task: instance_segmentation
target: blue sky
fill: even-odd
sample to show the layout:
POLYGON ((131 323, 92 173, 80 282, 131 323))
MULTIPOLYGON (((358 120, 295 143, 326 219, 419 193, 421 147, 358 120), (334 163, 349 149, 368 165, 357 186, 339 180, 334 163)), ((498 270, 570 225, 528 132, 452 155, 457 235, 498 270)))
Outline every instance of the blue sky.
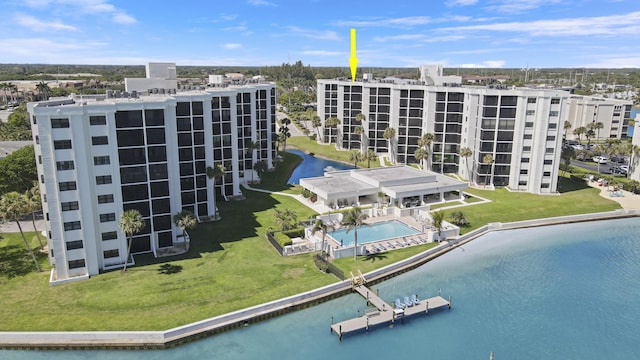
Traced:
POLYGON ((437 62, 448 67, 504 67, 508 68, 575 67, 640 67, 640 2, 636 0, 412 0, 403 1, 263 0, 156 1, 138 0, 0 0, 3 18, 0 22, 0 63, 124 64, 141 65, 148 61, 168 61, 183 65, 273 65, 300 60, 313 66, 348 66, 350 51, 350 28, 357 30, 357 54, 360 66, 405 67, 437 62))

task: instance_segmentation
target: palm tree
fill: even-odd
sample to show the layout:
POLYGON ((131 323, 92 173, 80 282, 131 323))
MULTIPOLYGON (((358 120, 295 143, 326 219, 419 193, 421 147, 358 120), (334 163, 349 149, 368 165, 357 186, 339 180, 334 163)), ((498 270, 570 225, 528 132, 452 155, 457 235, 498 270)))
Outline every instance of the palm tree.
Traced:
POLYGON ((431 148, 432 144, 435 139, 435 135, 431 133, 424 133, 418 140, 418 145, 421 147, 425 148, 427 151, 427 158, 426 156, 427 163, 427 167, 430 171, 431 169, 430 154, 432 153, 431 148))
POLYGON ((485 154, 482 159, 483 163, 484 164, 488 165, 485 177, 485 185, 487 185, 487 181, 489 180, 489 173, 491 169, 494 159, 492 155, 490 154, 485 154))
POLYGON ((340 124, 340 120, 338 118, 334 117, 330 117, 325 120, 325 126, 329 128, 330 129, 329 138, 329 144, 333 143, 332 142, 333 134, 333 130, 331 129, 337 128, 337 125, 340 124))
POLYGON ((191 211, 183 209, 183 210, 173 216, 173 223, 181 229, 183 233, 182 235, 186 242, 187 230, 191 230, 197 226, 198 222, 194 215, 191 211))
POLYGON ((341 224, 347 228, 347 234, 350 230, 354 229, 354 261, 357 257, 357 228, 362 225, 368 216, 362 212, 358 206, 354 206, 346 212, 341 224))
POLYGON ((360 152, 357 150, 352 150, 350 153, 350 161, 353 161, 354 163, 354 168, 357 168, 357 163, 360 161, 362 161, 362 157, 360 152))
POLYGON ((261 160, 255 163, 253 168, 256 172, 258 175, 260 179, 261 177, 261 176, 268 168, 267 162, 265 160, 261 160))
POLYGON ((361 122, 365 120, 366 118, 366 116, 362 113, 358 113, 355 118, 355 119, 357 122, 361 122))
POLYGON ((141 214, 138 210, 134 209, 130 209, 123 212, 120 217, 119 226, 122 231, 129 237, 129 241, 124 266, 122 272, 126 271, 129 257, 130 257, 132 243, 133 241, 133 236, 141 231, 145 226, 145 222, 141 214))
MULTIPOLYGON (((215 190, 216 181, 224 177, 226 173, 226 168, 221 164, 215 164, 214 167, 207 167, 206 170, 206 174, 211 180, 212 178, 214 183, 213 185, 214 203, 216 203, 215 198, 216 191, 215 190)), ((217 203, 214 210, 214 219, 218 219, 217 207, 217 203)))
POLYGON ((362 148, 362 135, 364 132, 364 128, 361 126, 356 126, 354 129, 354 134, 357 135, 358 135, 360 143, 360 148, 362 148))
POLYGON ((414 156, 417 162, 419 162, 423 170, 427 170, 427 167, 423 164, 424 160, 428 159, 429 155, 429 153, 427 149, 421 147, 417 149, 416 149, 414 153, 414 156))
MULTIPOLYGON (((247 140, 246 142, 245 140, 245 147, 246 155, 251 161, 252 167, 253 165, 253 151, 258 149, 260 148, 260 144, 259 142, 255 142, 251 140, 247 140)), ((253 171, 249 171, 251 174, 251 182, 253 182, 253 171)))
POLYGON ((286 151, 286 143, 288 138, 292 136, 291 135, 289 128, 286 126, 284 126, 280 128, 280 131, 278 137, 278 141, 282 143, 283 145, 283 150, 281 151, 286 151))
POLYGON ((48 84, 43 81, 42 81, 37 84, 36 83, 36 88, 38 91, 41 97, 41 100, 46 100, 48 99, 48 95, 50 91, 48 84))
POLYGON ((600 141, 599 140, 599 131, 604 128, 604 124, 601 122, 595 122, 597 123, 593 123, 593 129, 597 130, 596 131, 596 142, 600 141))
POLYGON ((0 200, 0 217, 5 221, 15 221, 21 234, 23 240, 27 249, 31 256, 38 272, 42 271, 35 255, 26 238, 19 221, 20 218, 28 213, 26 201, 23 195, 15 191, 4 194, 0 200))
POLYGON ((367 161, 367 167, 370 168, 370 162, 373 161, 377 160, 378 156, 375 151, 371 150, 373 149, 368 149, 367 151, 363 153, 363 159, 367 161))
POLYGON ((469 166, 469 160, 473 153, 471 149, 467 147, 464 147, 460 149, 460 154, 459 152, 460 157, 466 158, 465 159, 465 161, 468 172, 469 185, 471 185, 472 179, 471 170, 469 166))
POLYGON ((45 248, 44 247, 40 234, 36 226, 35 219, 35 213, 42 209, 41 199, 40 194, 39 187, 36 182, 33 187, 24 194, 25 199, 25 203, 27 211, 32 215, 32 224, 38 240, 41 249, 45 248))
POLYGON ((7 91, 8 87, 9 89, 9 84, 7 83, 0 83, 0 89, 4 90, 3 91, 3 100, 4 104, 8 104, 7 91))
POLYGON ((629 151, 630 155, 629 162, 629 168, 627 174, 627 178, 631 175, 635 168, 635 164, 637 160, 638 155, 640 155, 640 146, 636 145, 631 145, 629 151))
POLYGON ((573 134, 577 136, 578 136, 578 141, 581 142, 581 136, 587 132, 587 128, 583 126, 581 127, 579 127, 573 130, 573 134))
POLYGON ((275 216, 275 223, 280 227, 282 231, 290 230, 290 229, 294 228, 297 223, 297 215, 290 209, 281 210, 276 208, 274 216, 275 216))
POLYGON ((322 121, 320 117, 316 115, 311 119, 311 123, 314 128, 316 128, 318 139, 320 139, 320 141, 322 141, 319 129, 322 125, 322 121))
POLYGON ((433 225, 437 230, 438 232, 438 241, 442 240, 441 239, 441 232, 445 215, 444 211, 438 210, 440 211, 432 212, 431 214, 433 225))
POLYGON ((321 250, 324 251, 325 245, 325 241, 326 235, 328 228, 332 228, 333 230, 333 226, 325 224, 321 219, 318 219, 314 224, 311 230, 311 233, 314 234, 318 231, 322 231, 322 243, 321 250))
POLYGON ((567 131, 571 129, 572 127, 572 125, 570 121, 565 120, 564 123, 563 127, 564 131, 563 142, 563 144, 565 140, 566 142, 567 132, 567 131))
POLYGON ((386 193, 382 191, 379 191, 377 194, 377 195, 380 205, 382 205, 382 200, 386 198, 386 193))
POLYGON ((389 127, 384 130, 383 137, 384 138, 388 141, 388 150, 390 158, 390 160, 394 165, 396 161, 395 156, 393 156, 393 149, 392 142, 395 137, 396 133, 395 129, 391 127, 389 127))

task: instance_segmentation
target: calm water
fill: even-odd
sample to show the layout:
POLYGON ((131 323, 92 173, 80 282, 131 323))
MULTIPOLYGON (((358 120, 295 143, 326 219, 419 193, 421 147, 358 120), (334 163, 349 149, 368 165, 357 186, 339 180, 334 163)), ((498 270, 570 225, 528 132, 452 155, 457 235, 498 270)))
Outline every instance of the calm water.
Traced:
POLYGON ((303 158, 303 162, 295 169, 288 181, 289 184, 298 184, 300 179, 301 178, 324 176, 324 170, 327 166, 331 166, 337 170, 353 169, 353 166, 338 162, 315 157, 298 150, 289 150, 288 152, 301 156, 303 158))
MULTIPOLYGON (((419 232, 397 221, 389 221, 370 225, 366 225, 358 227, 358 243, 362 244, 387 239, 418 234, 419 232)), ((342 229, 328 232, 326 233, 345 246, 353 244, 355 239, 355 233, 353 230, 347 231, 347 229, 342 229)))
POLYGON ((492 350, 496 359, 639 359, 640 306, 640 245, 637 235, 640 231, 640 219, 623 219, 493 233, 453 251, 419 268, 374 287, 387 302, 401 296, 416 293, 422 298, 435 295, 440 287, 444 296, 453 295, 453 308, 410 319, 392 329, 378 328, 369 333, 345 337, 341 343, 329 330, 331 315, 338 321, 346 319, 365 309, 364 299, 355 294, 241 329, 165 351, 108 351, 46 352, 0 351, 2 359, 208 359, 488 359, 492 350))

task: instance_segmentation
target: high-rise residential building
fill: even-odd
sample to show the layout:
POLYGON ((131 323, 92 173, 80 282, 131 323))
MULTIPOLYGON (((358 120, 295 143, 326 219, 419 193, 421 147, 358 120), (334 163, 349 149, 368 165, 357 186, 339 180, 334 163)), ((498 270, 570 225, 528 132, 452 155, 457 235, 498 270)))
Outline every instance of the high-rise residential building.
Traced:
POLYGON ((468 87, 457 84, 436 86, 419 81, 394 79, 374 81, 318 80, 318 113, 323 121, 321 141, 335 143, 338 149, 372 150, 379 154, 386 154, 396 163, 417 163, 413 153, 419 148, 418 141, 423 134, 429 133, 434 135, 428 163, 433 171, 457 174, 480 185, 506 186, 513 190, 544 194, 555 193, 561 152, 562 126, 569 93, 564 91, 515 88, 468 87), (338 118, 339 124, 335 127, 325 126, 327 118, 338 118), (473 154, 467 158, 460 157, 460 149, 470 148, 473 154), (385 137, 386 128, 393 128, 396 135, 389 141, 385 137), (360 112, 365 117, 360 121, 360 112))
POLYGON ((271 136, 275 133, 275 84, 253 82, 238 86, 216 87, 184 92, 173 89, 149 94, 111 93, 107 95, 77 96, 29 104, 39 179, 48 234, 49 258, 53 267, 51 282, 55 283, 84 278, 106 270, 119 268, 134 258, 126 259, 128 239, 119 228, 119 217, 125 210, 136 209, 143 215, 146 225, 140 233, 134 235, 131 250, 132 254, 150 253, 157 257, 168 249, 184 246, 185 242, 182 232, 172 221, 172 216, 184 209, 191 210, 201 222, 217 217, 216 201, 241 196, 240 183, 251 179, 255 163, 263 160, 272 169, 276 148, 271 136), (223 164, 227 173, 220 179, 208 178, 206 168, 223 164), (249 144, 259 144, 257 150, 249 144))
POLYGON ((602 127, 593 129, 594 136, 590 137, 594 140, 611 139, 609 138, 623 139, 627 138, 630 115, 632 105, 631 101, 604 98, 591 96, 571 95, 567 102, 566 120, 571 124, 571 128, 567 132, 567 138, 572 139, 585 138, 584 133, 579 137, 573 133, 573 130, 582 127, 589 129, 590 124, 602 123, 602 127))

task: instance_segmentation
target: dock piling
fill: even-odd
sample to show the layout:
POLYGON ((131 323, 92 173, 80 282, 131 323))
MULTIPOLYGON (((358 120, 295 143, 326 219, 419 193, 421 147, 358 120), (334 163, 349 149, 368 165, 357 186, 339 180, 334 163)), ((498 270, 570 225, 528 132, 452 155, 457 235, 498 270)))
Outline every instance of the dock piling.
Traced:
POLYGON ((450 294, 449 296, 449 299, 448 308, 451 309, 452 298, 450 294))

